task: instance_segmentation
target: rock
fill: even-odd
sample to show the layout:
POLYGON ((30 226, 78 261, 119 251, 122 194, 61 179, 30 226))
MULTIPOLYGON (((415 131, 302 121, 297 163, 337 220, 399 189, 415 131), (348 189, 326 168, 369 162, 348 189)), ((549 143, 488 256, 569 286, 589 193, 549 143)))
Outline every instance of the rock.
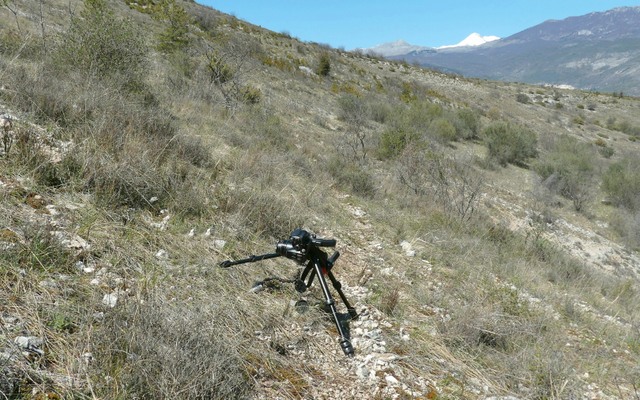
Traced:
POLYGON ((86 273, 91 273, 95 272, 95 264, 87 265, 82 261, 77 261, 75 265, 76 269, 79 271, 86 273))
POLYGON ((89 364, 94 360, 93 355, 91 352, 87 352, 87 353, 82 354, 82 358, 86 364, 89 364))
POLYGON ((300 67, 299 65, 299 70, 305 74, 309 76, 313 76, 316 75, 312 69, 306 66, 301 65, 300 67))
POLYGON ((59 240, 62 245, 70 249, 81 250, 87 250, 91 247, 89 243, 85 240, 77 235, 69 234, 65 232, 61 231, 52 231, 51 234, 59 240))
POLYGON ((414 249, 413 251, 412 244, 407 241, 402 241, 400 244, 401 247, 404 251, 406 256, 407 255, 409 257, 415 257, 416 253, 414 249))
POLYGON ((39 348, 44 344, 44 339, 34 336, 19 336, 14 339, 14 343, 19 347, 24 350, 42 355, 44 354, 44 351, 39 348))
POLYGON ((162 260, 166 260, 169 258, 167 250, 161 249, 155 254, 155 257, 162 260))
POLYGON ((111 308, 113 308, 117 305, 118 299, 118 294, 114 292, 114 293, 104 295, 102 300, 102 304, 111 308))
POLYGON ((59 286, 57 284, 54 280, 50 279, 45 279, 47 280, 40 281, 39 284, 40 287, 48 289, 55 289, 59 286))
POLYGON ((356 373, 357 377, 362 380, 366 380, 370 378, 369 377, 370 372, 366 365, 362 364, 357 366, 356 373))
POLYGON ((400 383, 399 382, 393 375, 387 374, 385 377, 385 381, 391 386, 396 386, 400 383))

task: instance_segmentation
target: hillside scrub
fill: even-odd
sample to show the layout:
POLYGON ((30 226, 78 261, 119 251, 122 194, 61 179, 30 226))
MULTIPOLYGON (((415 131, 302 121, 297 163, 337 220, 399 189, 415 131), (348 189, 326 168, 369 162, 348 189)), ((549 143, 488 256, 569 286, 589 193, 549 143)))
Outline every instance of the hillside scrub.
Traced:
POLYGON ((477 138, 480 128, 480 116, 469 108, 462 108, 457 111, 433 102, 429 99, 421 99, 417 98, 406 104, 399 104, 394 106, 394 110, 389 113, 389 117, 385 118, 385 127, 380 136, 377 151, 378 157, 382 159, 392 159, 398 156, 407 146, 422 148, 428 147, 430 143, 437 143, 445 145, 451 142, 462 140, 471 140, 477 138))

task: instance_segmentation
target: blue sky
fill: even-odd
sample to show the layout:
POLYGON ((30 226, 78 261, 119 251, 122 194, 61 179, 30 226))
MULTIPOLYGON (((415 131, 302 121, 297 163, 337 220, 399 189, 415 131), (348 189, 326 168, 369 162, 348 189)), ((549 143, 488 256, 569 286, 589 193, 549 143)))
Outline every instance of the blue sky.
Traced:
POLYGON ((472 1, 452 0, 273 0, 195 0, 200 3, 276 32, 289 34, 301 40, 328 44, 335 48, 365 48, 402 39, 412 44, 433 47, 456 44, 474 32, 487 36, 506 37, 550 19, 561 19, 624 6, 640 6, 640 0, 617 1, 613 0, 481 0, 472 1))

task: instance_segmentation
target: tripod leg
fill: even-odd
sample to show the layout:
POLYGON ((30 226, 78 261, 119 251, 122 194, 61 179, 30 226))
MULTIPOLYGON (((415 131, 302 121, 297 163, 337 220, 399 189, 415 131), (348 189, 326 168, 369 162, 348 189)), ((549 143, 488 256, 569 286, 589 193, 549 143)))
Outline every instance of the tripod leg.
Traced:
POLYGON ((327 275, 331 281, 333 286, 338 293, 341 299, 345 305, 352 319, 357 319, 358 315, 355 309, 351 306, 343 292, 341 283, 337 280, 331 271, 328 271, 327 275))
POLYGON ((335 304, 321 270, 319 259, 314 259, 313 261, 315 273, 321 286, 325 299, 325 303, 330 309, 337 329, 340 336, 340 344, 345 354, 350 357, 354 357, 354 350, 349 340, 346 336, 337 314, 335 304))

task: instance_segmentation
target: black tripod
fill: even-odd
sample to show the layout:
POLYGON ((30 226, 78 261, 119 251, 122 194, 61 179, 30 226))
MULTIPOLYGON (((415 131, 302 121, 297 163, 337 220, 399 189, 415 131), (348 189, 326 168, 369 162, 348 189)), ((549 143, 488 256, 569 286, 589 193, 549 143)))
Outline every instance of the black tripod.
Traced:
POLYGON ((271 253, 260 255, 253 255, 245 259, 233 261, 229 260, 221 262, 219 267, 226 268, 235 265, 263 260, 283 256, 293 260, 302 265, 307 266, 299 272, 298 276, 294 281, 296 290, 302 293, 312 285, 313 280, 317 277, 325 298, 325 305, 331 313, 340 337, 340 344, 345 354, 351 358, 354 354, 354 350, 339 319, 334 300, 329 290, 325 277, 327 276, 346 307, 352 320, 358 317, 356 310, 350 304, 343 293, 341 284, 330 271, 340 254, 337 251, 330 257, 323 251, 319 247, 335 247, 336 239, 321 239, 298 227, 291 234, 288 240, 279 241, 276 246, 276 253, 271 253))

